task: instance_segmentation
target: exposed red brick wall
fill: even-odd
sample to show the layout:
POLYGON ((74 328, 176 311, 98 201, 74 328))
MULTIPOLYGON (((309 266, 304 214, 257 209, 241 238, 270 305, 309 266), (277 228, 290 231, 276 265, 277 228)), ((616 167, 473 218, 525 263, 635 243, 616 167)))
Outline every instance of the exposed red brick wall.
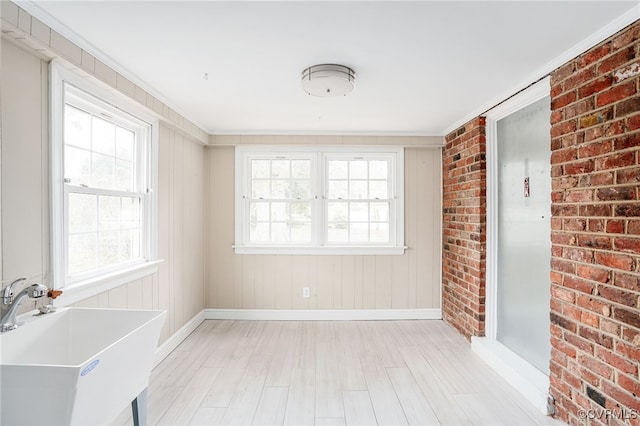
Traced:
MULTIPOLYGON (((551 74, 552 110, 552 228, 551 319, 552 323, 551 390, 561 419, 572 424, 585 424, 580 409, 614 409, 631 417, 621 423, 640 424, 640 382, 639 378, 640 340, 640 23, 637 22, 556 70, 551 74)), ((604 419, 589 421, 594 424, 608 423, 604 419)))
POLYGON ((443 318, 467 337, 484 335, 485 327, 485 257, 486 235, 486 166, 485 119, 481 116, 471 121, 446 137, 446 143, 443 153, 443 298, 442 302, 443 318))

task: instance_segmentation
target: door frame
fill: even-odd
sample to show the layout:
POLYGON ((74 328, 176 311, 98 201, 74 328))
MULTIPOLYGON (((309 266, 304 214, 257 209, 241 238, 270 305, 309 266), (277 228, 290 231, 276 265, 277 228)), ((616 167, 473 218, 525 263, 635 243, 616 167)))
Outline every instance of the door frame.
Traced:
POLYGON ((497 340, 497 299, 498 255, 498 175, 497 130, 498 121, 550 95, 550 76, 535 83, 492 109, 485 114, 486 122, 486 187, 487 195, 486 206, 487 216, 486 239, 485 322, 485 337, 472 337, 472 350, 476 353, 543 413, 549 414, 547 403, 550 378, 497 340))

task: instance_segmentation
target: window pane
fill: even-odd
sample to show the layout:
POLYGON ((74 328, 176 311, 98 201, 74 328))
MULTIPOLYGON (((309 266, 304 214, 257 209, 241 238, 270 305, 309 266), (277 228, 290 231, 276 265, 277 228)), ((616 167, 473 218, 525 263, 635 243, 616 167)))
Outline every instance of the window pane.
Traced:
POLYGON ((348 220, 348 203, 344 202, 328 202, 328 220, 331 222, 343 222, 348 220))
POLYGON ((256 199, 266 199, 270 198, 270 180, 253 180, 251 183, 251 198, 256 199))
POLYGON ((121 197, 121 202, 121 227, 124 229, 138 228, 141 226, 140 209, 140 204, 141 200, 138 198, 121 197))
POLYGON ((329 188, 328 199, 348 199, 348 181, 342 180, 330 180, 329 183, 329 188))
POLYGON ((368 203, 361 203, 351 202, 350 205, 350 215, 349 220, 353 222, 353 221, 360 222, 367 222, 369 217, 368 210, 368 203))
POLYGON ((292 174, 292 178, 305 179, 310 179, 311 175, 311 164, 310 160, 292 160, 291 163, 292 174))
POLYGON ((272 160, 271 163, 271 176, 274 178, 290 178, 290 160, 272 160))
POLYGON ((119 231, 106 231, 98 234, 98 266, 100 267, 112 265, 119 263, 119 231))
POLYGON ((291 198, 298 199, 310 199, 311 197, 310 184, 310 180, 295 180, 291 182, 291 198))
POLYGON ((311 203, 293 203, 290 205, 291 211, 291 220, 298 222, 304 222, 311 221, 311 203))
POLYGON ((369 179, 388 179, 388 162, 386 161, 373 160, 369 162, 369 179))
POLYGON ((367 166, 368 162, 363 160, 354 160, 349 162, 349 179, 367 179, 368 177, 367 170, 367 166))
POLYGON ((269 233, 269 223, 263 223, 259 222, 257 223, 251 224, 250 231, 250 241, 255 242, 265 242, 269 241, 270 234, 269 233))
POLYGON ((290 237, 288 223, 283 223, 277 222, 271 224, 271 235, 272 241, 279 242, 286 242, 290 241, 290 237))
POLYGON ((83 111, 66 104, 65 107, 64 130, 64 144, 71 145, 87 149, 91 149, 91 115, 83 111))
POLYGON ((367 181, 349 181, 349 198, 354 199, 367 199, 368 197, 367 185, 367 181))
POLYGON ((251 160, 251 172, 253 178, 270 178, 270 160, 251 160))
POLYGON ((99 230, 116 230, 120 228, 120 197, 108 196, 98 196, 99 208, 99 230))
POLYGON ((97 229, 97 205, 96 196, 92 194, 69 193, 68 198, 68 213, 69 233, 72 234, 90 232, 95 232, 97 229))
POLYGON ((348 231, 348 225, 345 223, 328 223, 328 241, 330 242, 337 243, 348 242, 349 238, 348 231))
POLYGON ((100 188, 114 188, 115 159, 116 158, 94 153, 92 156, 92 186, 100 188))
POLYGON ((66 147, 64 154, 65 159, 64 174, 65 178, 70 179, 70 183, 74 185, 89 185, 91 182, 91 155, 89 151, 72 147, 66 147))
POLYGON ((132 131, 125 129, 121 127, 116 127, 116 156, 123 160, 134 161, 135 143, 135 135, 132 131))
POLYGON ((389 221, 389 203, 370 203, 370 221, 375 222, 385 222, 389 221))
POLYGON ((275 179, 271 181, 271 198, 276 199, 285 199, 289 198, 290 190, 289 185, 290 187, 290 180, 275 180, 275 179))
POLYGON ((96 268, 97 253, 96 248, 96 233, 87 233, 89 234, 69 235, 68 240, 68 273, 72 275, 91 270, 96 268))
POLYGON ((270 218, 269 213, 269 202, 252 202, 250 206, 250 213, 252 222, 269 221, 270 218))
POLYGON ((370 242, 382 243, 389 242, 389 223, 370 223, 370 242))
POLYGON ((289 219, 289 216, 287 211, 288 203, 282 202, 275 202, 271 204, 271 221, 285 221, 289 219))
POLYGON ((124 262, 135 259, 134 252, 134 247, 135 243, 134 239, 134 235, 136 231, 132 230, 128 230, 119 232, 119 241, 120 245, 119 249, 120 259, 121 262, 124 262))
POLYGON ((350 242, 369 242, 368 231, 368 223, 350 223, 350 242))
POLYGON ((92 118, 92 150, 98 152, 108 155, 115 156, 115 130, 116 126, 114 124, 94 116, 92 118))
POLYGON ((291 241, 299 243, 306 242, 311 242, 311 223, 294 223, 291 227, 291 241))
POLYGON ((388 181, 369 181, 369 197, 372 199, 388 199, 388 181))
POLYGON ((128 161, 116 160, 115 185, 115 189, 127 191, 134 191, 134 186, 133 182, 134 178, 134 163, 128 161))
POLYGON ((329 179, 348 179, 348 161, 331 160, 329 161, 328 174, 329 179))

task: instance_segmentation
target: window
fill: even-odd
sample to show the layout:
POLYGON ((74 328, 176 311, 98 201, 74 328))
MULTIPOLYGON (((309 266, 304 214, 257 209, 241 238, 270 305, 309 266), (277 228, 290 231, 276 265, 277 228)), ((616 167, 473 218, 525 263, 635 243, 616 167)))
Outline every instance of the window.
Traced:
POLYGON ((52 97, 52 219, 54 287, 67 288, 94 283, 126 272, 128 280, 135 279, 129 274, 155 259, 154 235, 154 201, 152 200, 155 168, 151 125, 121 107, 100 97, 101 91, 86 82, 79 82, 72 74, 54 65, 52 82, 54 86, 52 97))
POLYGON ((372 147, 358 148, 333 147, 329 148, 280 146, 260 147, 236 147, 236 253, 351 254, 400 254, 404 252, 403 208, 403 150, 399 148, 372 147))

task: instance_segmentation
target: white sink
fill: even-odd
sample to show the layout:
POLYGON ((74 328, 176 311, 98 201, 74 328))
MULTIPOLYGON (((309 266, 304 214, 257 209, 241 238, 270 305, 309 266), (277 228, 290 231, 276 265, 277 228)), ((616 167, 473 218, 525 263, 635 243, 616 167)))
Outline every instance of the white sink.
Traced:
POLYGON ((55 312, 35 317, 30 314, 18 318, 28 322, 15 330, 0 334, 1 425, 95 425, 104 424, 115 418, 126 406, 146 389, 156 353, 159 336, 166 311, 146 311, 76 308, 60 308, 55 312))

